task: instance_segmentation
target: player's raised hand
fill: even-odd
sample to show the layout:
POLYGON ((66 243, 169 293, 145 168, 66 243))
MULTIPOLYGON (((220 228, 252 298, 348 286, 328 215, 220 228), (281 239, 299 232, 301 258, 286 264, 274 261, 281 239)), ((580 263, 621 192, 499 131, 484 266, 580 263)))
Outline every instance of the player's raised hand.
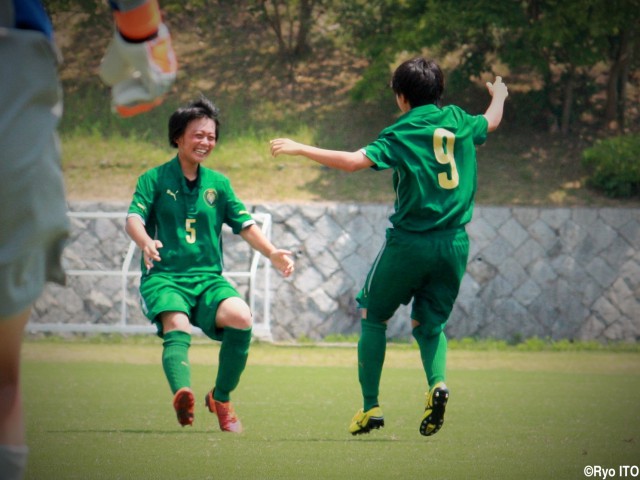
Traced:
POLYGON ((494 97, 498 96, 499 97, 506 98, 508 95, 508 90, 506 84, 503 83, 501 76, 496 76, 494 83, 489 82, 485 83, 488 89, 491 96, 494 97))
POLYGON ((275 268, 285 277, 289 277, 293 272, 295 268, 292 252, 287 250, 278 249, 270 253, 269 258, 275 268))
POLYGON ((162 96, 169 90, 176 78, 177 62, 169 30, 161 21, 159 8, 156 0, 148 0, 145 4, 132 10, 124 12, 114 11, 116 30, 113 38, 100 65, 99 74, 104 83, 112 87, 112 104, 115 111, 124 117, 136 115, 150 110, 162 102, 162 96))
POLYGON ((287 138, 278 138, 270 141, 270 147, 272 156, 275 157, 281 154, 298 155, 302 144, 299 143, 287 138))

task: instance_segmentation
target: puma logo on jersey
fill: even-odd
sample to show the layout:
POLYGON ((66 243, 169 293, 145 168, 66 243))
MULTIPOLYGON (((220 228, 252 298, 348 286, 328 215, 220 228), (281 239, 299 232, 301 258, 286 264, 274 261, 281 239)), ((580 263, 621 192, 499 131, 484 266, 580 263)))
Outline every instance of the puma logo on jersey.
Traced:
POLYGON ((175 201, 177 201, 177 194, 179 191, 180 190, 176 190, 175 193, 168 189, 167 189, 166 193, 174 198, 175 201))

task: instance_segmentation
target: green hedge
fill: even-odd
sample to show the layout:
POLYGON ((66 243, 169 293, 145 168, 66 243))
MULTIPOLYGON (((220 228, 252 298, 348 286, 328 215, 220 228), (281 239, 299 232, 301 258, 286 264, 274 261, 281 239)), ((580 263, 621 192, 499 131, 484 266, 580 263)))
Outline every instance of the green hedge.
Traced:
POLYGON ((590 175, 587 182, 589 186, 603 191, 607 196, 615 198, 632 197, 640 194, 640 135, 636 134, 609 138, 599 141, 591 147, 583 150, 583 165, 589 169, 590 175))

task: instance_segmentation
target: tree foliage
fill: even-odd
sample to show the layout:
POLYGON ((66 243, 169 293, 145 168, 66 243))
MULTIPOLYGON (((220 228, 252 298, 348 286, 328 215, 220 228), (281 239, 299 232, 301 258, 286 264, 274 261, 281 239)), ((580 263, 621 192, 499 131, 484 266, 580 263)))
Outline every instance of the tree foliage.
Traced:
POLYGON ((638 50, 640 40, 636 32, 640 19, 640 0, 585 0, 581 2, 564 2, 560 0, 528 0, 504 2, 489 0, 459 0, 455 2, 438 2, 434 0, 357 0, 353 2, 338 2, 338 8, 359 48, 372 62, 356 92, 363 99, 379 90, 371 85, 372 79, 393 64, 399 55, 419 54, 428 48, 442 55, 456 53, 459 62, 449 74, 449 84, 455 88, 464 87, 470 79, 492 71, 495 63, 500 62, 516 74, 540 77, 543 102, 540 108, 565 134, 576 119, 586 111, 597 114, 604 111, 603 119, 607 124, 615 120, 620 128, 625 124, 625 88, 634 65, 633 53, 638 50), (594 84, 594 69, 603 66, 608 70, 605 107, 599 110, 587 102, 594 90, 603 86, 594 84))
MULTIPOLYGON (((493 0, 459 0, 452 2, 423 0, 160 0, 163 9, 181 20, 181 28, 193 22, 204 34, 215 31, 225 19, 218 18, 221 9, 248 18, 254 26, 273 32, 275 58, 289 67, 284 71, 291 76, 297 62, 311 61, 315 38, 326 34, 327 17, 337 24, 339 35, 348 38, 368 61, 368 67, 352 93, 356 99, 365 100, 379 95, 386 87, 392 68, 402 59, 427 52, 440 58, 454 58, 456 63, 447 67, 447 89, 452 92, 469 90, 470 84, 485 75, 505 71, 514 79, 528 83, 530 91, 520 93, 519 98, 531 118, 544 118, 546 124, 565 133, 583 120, 620 130, 638 128, 630 123, 629 114, 633 107, 628 100, 630 82, 638 83, 640 0, 584 0, 580 2, 567 2, 560 0, 515 0, 500 2, 493 0)), ((51 12, 77 12, 83 14, 83 29, 109 25, 108 7, 103 0, 44 0, 45 5, 51 12)))

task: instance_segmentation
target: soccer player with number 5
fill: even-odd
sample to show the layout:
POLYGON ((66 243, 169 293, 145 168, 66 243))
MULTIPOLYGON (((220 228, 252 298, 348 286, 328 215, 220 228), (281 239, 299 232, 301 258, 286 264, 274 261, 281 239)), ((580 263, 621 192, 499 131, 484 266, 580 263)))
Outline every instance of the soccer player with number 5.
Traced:
POLYGON ((191 371, 188 354, 192 325, 199 327, 208 337, 221 342, 217 375, 214 386, 205 396, 205 407, 217 416, 221 430, 236 433, 242 432, 242 425, 230 401, 230 394, 237 386, 247 361, 252 332, 252 312, 235 288, 222 276, 223 266, 221 229, 226 224, 253 248, 263 254, 284 277, 289 276, 295 270, 291 251, 275 248, 257 225, 243 204, 236 196, 227 177, 202 165, 216 146, 219 138, 218 108, 203 97, 175 111, 169 119, 169 142, 178 152, 174 158, 140 176, 128 213, 126 231, 143 252, 140 288, 143 311, 158 328, 158 334, 163 340, 162 364, 173 395, 173 406, 181 426, 193 425, 195 400, 191 384, 191 371))
POLYGON ((411 315, 413 334, 419 347, 428 387, 419 430, 425 437, 437 433, 443 424, 449 391, 445 383, 447 343, 444 329, 456 299, 468 259, 469 241, 464 226, 471 220, 477 183, 476 145, 484 143, 488 132, 495 131, 502 119, 504 102, 509 93, 500 76, 486 86, 492 98, 484 115, 471 115, 454 105, 440 107, 445 83, 442 71, 435 62, 420 57, 401 63, 392 76, 391 87, 402 114, 396 122, 382 131, 375 141, 355 152, 326 150, 281 138, 270 141, 272 155, 301 155, 328 167, 351 172, 371 167, 376 170, 393 169, 393 185, 396 196, 394 213, 390 217, 392 228, 387 229, 385 242, 356 298, 362 311, 361 334, 358 346, 358 373, 364 404, 352 419, 349 430, 353 435, 365 433, 384 426, 384 416, 378 400, 380 380, 385 356, 387 323, 399 306, 413 301, 411 315))

